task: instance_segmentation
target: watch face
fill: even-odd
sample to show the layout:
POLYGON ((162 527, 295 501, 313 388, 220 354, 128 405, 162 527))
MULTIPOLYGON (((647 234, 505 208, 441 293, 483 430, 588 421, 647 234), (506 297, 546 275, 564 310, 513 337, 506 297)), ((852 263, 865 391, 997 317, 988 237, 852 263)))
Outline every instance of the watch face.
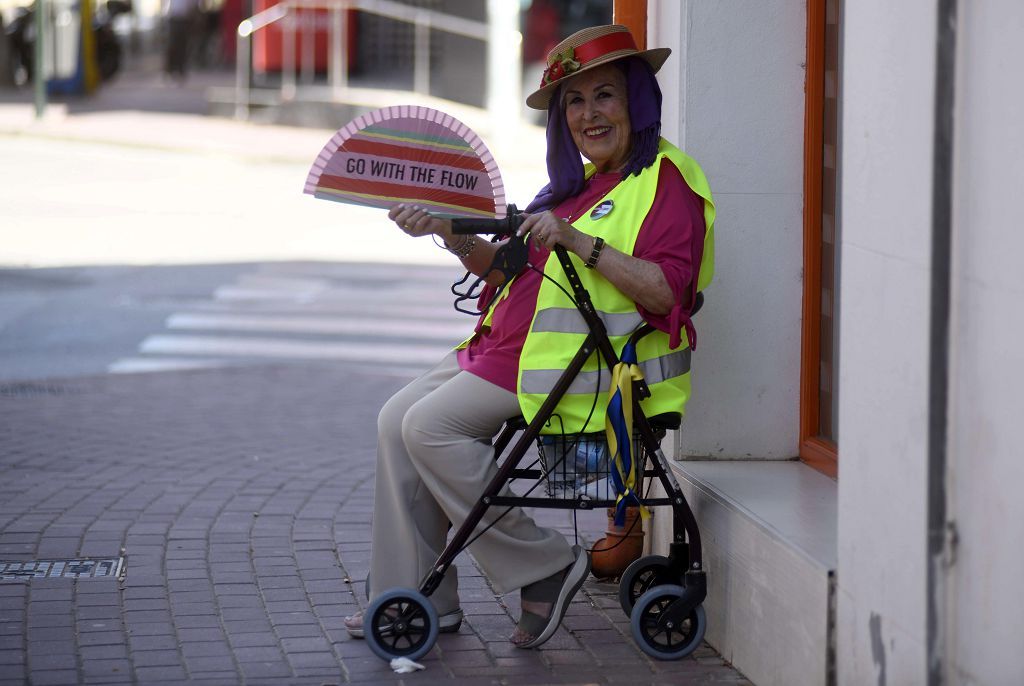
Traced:
POLYGON ((590 217, 595 220, 606 216, 614 209, 614 204, 612 200, 606 200, 597 205, 591 212, 590 217))

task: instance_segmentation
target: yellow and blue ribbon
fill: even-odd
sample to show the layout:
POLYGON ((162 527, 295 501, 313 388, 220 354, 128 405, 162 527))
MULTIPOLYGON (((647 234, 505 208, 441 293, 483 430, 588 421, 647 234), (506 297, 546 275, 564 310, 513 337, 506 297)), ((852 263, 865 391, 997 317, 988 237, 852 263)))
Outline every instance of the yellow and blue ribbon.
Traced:
POLYGON ((642 517, 646 519, 649 515, 648 510, 640 504, 639 496, 636 490, 639 486, 639 470, 644 462, 633 454, 633 383, 643 380, 643 374, 638 364, 634 343, 630 342, 623 348, 619 363, 612 369, 612 380, 606 417, 606 433, 609 451, 615 468, 610 471, 617 497, 615 508, 614 523, 618 526, 624 526, 626 509, 630 505, 639 506, 642 517))

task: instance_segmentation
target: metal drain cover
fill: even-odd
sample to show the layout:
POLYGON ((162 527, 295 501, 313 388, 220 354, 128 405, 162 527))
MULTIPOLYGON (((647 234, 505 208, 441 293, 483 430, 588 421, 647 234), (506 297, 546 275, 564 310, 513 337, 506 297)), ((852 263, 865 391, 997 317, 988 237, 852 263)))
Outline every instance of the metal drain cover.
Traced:
POLYGON ((67 387, 58 385, 43 383, 22 382, 16 383, 0 384, 0 397, 34 397, 39 396, 62 395, 66 394, 70 391, 67 387))
POLYGON ((120 578, 124 571, 124 557, 118 558, 92 559, 80 558, 56 560, 42 560, 23 562, 10 562, 0 561, 0 580, 11 580, 41 578, 120 578))

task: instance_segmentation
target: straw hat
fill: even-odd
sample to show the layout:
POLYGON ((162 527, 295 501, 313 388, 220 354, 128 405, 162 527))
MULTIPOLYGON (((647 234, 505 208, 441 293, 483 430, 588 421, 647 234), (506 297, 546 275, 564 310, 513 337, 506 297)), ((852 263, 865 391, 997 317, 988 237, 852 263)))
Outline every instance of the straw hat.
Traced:
POLYGON ((568 37, 552 49, 546 60, 547 65, 539 89, 526 98, 526 104, 533 109, 546 110, 551 97, 560 83, 568 77, 624 57, 635 56, 646 60, 656 73, 671 53, 670 48, 656 48, 643 51, 638 50, 631 34, 624 25, 605 25, 584 29, 568 37))

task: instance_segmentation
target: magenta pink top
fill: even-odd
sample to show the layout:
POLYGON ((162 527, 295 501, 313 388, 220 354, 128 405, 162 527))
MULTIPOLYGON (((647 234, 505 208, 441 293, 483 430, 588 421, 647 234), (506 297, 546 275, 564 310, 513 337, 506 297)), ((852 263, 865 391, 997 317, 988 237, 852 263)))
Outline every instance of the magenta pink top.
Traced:
MULTIPOLYGON (((677 337, 680 313, 688 310, 694 296, 695 272, 701 261, 704 235, 703 200, 688 187, 678 169, 668 160, 662 161, 655 199, 635 242, 633 256, 657 264, 661 269, 677 303, 670 315, 656 315, 636 306, 644 320, 661 330, 671 334, 670 325, 675 322, 677 337)), ((490 328, 481 328, 469 345, 457 353, 460 368, 512 392, 516 392, 519 359, 535 310, 544 267, 550 251, 542 247, 530 248, 530 260, 537 270, 525 268, 510 285, 508 296, 495 307, 490 328)), ((553 210, 556 216, 572 221, 591 209, 620 181, 621 173, 593 174, 579 194, 566 200, 553 210)))

